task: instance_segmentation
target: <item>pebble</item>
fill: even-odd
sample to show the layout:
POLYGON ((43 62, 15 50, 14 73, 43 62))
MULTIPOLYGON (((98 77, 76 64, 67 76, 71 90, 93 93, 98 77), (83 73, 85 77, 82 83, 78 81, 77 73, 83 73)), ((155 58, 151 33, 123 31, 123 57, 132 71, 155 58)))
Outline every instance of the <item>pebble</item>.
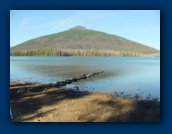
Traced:
POLYGON ((29 103, 29 105, 34 105, 34 103, 29 103))
POLYGON ((76 116, 75 120, 79 120, 81 118, 77 117, 76 116))
POLYGON ((103 110, 103 112, 107 112, 107 110, 103 110))

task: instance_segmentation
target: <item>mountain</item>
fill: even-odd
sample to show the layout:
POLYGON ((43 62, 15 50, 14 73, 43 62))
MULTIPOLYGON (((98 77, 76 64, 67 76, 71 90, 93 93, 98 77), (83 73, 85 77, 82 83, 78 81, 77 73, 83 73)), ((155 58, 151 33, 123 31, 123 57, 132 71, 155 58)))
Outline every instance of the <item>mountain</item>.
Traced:
POLYGON ((49 35, 44 36, 30 40, 29 40, 18 45, 10 48, 10 52, 12 53, 19 52, 36 51, 41 50, 56 50, 67 50, 71 52, 74 51, 78 50, 83 51, 96 51, 116 53, 126 52, 144 55, 145 54, 152 54, 159 53, 159 51, 155 49, 139 43, 129 40, 119 36, 106 33, 98 31, 87 29, 85 27, 81 26, 77 26, 75 27, 70 29, 66 31, 49 35))

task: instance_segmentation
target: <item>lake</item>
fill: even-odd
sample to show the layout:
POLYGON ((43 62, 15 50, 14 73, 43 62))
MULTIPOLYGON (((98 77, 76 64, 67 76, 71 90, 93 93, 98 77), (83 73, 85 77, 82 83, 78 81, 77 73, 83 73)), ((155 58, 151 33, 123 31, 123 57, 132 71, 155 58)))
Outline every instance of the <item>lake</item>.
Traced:
POLYGON ((153 58, 147 57, 72 57, 74 56, 68 57, 30 57, 20 56, 22 57, 10 56, 10 81, 17 81, 24 82, 26 81, 42 83, 56 83, 57 81, 61 81, 70 78, 75 77, 79 77, 86 73, 91 73, 99 71, 105 71, 102 74, 77 82, 70 84, 64 87, 71 88, 77 86, 82 90, 86 90, 100 92, 117 94, 114 92, 118 92, 118 95, 123 96, 127 95, 131 98, 138 94, 144 99, 149 96, 160 99, 160 57, 154 57, 153 58))

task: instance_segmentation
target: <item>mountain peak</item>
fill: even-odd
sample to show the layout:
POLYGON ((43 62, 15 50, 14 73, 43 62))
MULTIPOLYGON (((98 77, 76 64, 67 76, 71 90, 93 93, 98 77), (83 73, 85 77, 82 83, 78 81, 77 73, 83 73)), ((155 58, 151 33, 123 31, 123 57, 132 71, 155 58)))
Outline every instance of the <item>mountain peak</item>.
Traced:
POLYGON ((86 30, 86 28, 82 26, 78 26, 71 28, 71 30, 86 30))
POLYGON ((29 40, 11 48, 10 50, 11 54, 13 53, 18 55, 18 52, 21 51, 20 55, 24 54, 21 52, 29 51, 28 52, 28 54, 32 53, 35 54, 37 53, 36 51, 38 50, 38 55, 40 51, 44 56, 44 51, 41 50, 43 49, 47 50, 52 49, 52 50, 50 54, 48 50, 47 52, 51 55, 51 53, 58 55, 59 53, 55 50, 60 51, 60 55, 61 55, 61 50, 63 50, 64 54, 66 54, 70 53, 70 55, 79 55, 83 52, 83 55, 99 55, 106 56, 110 55, 115 56, 126 56, 130 55, 133 56, 137 56, 149 54, 155 54, 160 52, 155 49, 144 45, 124 38, 116 35, 109 34, 102 32, 89 29, 84 28, 86 27, 81 26, 77 25, 79 26, 74 27, 63 32, 56 33, 49 35, 44 36, 29 40))

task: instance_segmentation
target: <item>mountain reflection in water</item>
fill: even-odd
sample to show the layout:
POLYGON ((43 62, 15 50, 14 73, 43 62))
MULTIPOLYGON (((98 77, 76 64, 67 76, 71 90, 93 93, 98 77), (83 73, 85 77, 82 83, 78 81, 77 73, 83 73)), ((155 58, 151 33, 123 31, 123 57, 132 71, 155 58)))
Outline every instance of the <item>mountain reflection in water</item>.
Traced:
POLYGON ((105 72, 94 77, 67 85, 66 87, 73 87, 78 86, 82 90, 86 90, 104 92, 108 93, 110 92, 112 93, 117 92, 122 94, 120 95, 128 95, 133 96, 137 94, 141 94, 143 98, 150 94, 152 97, 160 99, 160 58, 156 58, 126 57, 127 58, 121 57, 10 57, 10 80, 14 81, 18 80, 22 82, 27 81, 42 83, 53 83, 74 77, 79 77, 86 73, 91 73, 99 71, 103 71, 105 72))

